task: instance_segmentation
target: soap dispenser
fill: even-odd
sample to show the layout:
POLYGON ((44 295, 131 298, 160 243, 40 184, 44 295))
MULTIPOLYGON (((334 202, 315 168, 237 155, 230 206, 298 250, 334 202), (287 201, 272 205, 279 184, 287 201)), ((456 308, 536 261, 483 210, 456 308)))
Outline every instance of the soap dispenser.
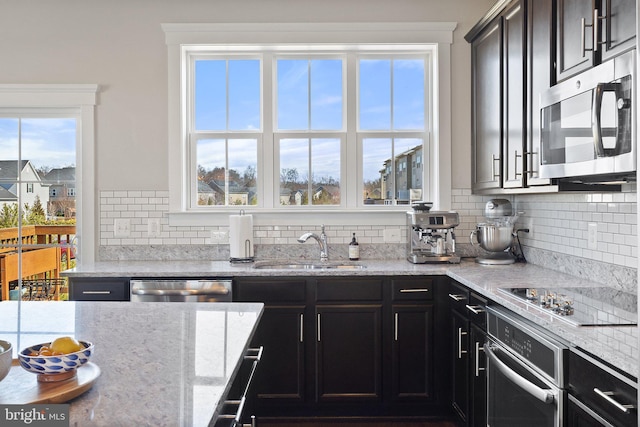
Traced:
POLYGON ((348 252, 349 260, 354 261, 360 260, 359 259, 359 245, 356 239, 355 234, 353 232, 353 236, 351 241, 349 245, 348 252))

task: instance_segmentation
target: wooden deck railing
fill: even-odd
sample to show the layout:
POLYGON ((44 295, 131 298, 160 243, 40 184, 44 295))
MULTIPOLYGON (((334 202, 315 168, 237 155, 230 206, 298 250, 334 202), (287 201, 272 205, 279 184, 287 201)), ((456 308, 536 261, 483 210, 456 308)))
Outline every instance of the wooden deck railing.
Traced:
POLYGON ((0 300, 9 300, 9 287, 10 283, 18 280, 20 260, 22 260, 22 279, 58 279, 61 266, 61 255, 65 252, 68 261, 75 247, 71 247, 76 229, 75 225, 36 225, 32 226, 23 226, 21 235, 18 228, 8 228, 0 229, 0 283, 1 289, 0 300))

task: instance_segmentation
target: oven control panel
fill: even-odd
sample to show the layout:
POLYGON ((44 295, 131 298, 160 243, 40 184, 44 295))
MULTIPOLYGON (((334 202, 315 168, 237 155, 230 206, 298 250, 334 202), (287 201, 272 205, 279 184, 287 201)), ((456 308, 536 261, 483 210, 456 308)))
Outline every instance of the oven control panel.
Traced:
POLYGON ((513 313, 493 307, 488 307, 488 332, 490 336, 528 364, 543 372, 550 379, 557 383, 562 376, 562 372, 568 348, 565 344, 548 335, 543 331, 525 322, 513 313))

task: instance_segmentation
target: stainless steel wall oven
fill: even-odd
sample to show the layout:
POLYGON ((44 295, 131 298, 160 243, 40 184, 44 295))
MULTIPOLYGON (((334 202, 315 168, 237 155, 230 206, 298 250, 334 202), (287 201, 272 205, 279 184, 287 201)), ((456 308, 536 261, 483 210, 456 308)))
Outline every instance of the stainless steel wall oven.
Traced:
POLYGON ((488 418, 487 425, 491 427, 558 427, 562 425, 567 399, 565 380, 565 368, 569 353, 568 346, 556 338, 550 336, 516 315, 498 307, 487 307, 488 337, 484 349, 487 359, 487 412, 488 418))

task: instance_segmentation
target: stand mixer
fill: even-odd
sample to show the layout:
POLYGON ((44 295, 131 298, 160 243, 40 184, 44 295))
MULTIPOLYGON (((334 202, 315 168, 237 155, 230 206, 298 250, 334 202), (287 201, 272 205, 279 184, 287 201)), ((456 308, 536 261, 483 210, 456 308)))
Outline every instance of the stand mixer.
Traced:
POLYGON ((444 262, 451 263, 460 263, 460 257, 455 254, 455 237, 454 228, 459 225, 459 217, 457 212, 451 211, 431 211, 423 204, 413 205, 413 211, 407 212, 407 223, 409 234, 407 260, 415 264, 444 262))
POLYGON ((514 263, 516 259, 511 252, 511 247, 513 243, 514 233, 514 225, 517 219, 518 215, 513 215, 512 205, 507 199, 492 199, 486 203, 484 213, 487 221, 484 223, 478 223, 476 229, 470 233, 470 241, 472 245, 478 244, 483 249, 489 253, 476 258, 476 263, 491 265, 505 265, 514 263))

